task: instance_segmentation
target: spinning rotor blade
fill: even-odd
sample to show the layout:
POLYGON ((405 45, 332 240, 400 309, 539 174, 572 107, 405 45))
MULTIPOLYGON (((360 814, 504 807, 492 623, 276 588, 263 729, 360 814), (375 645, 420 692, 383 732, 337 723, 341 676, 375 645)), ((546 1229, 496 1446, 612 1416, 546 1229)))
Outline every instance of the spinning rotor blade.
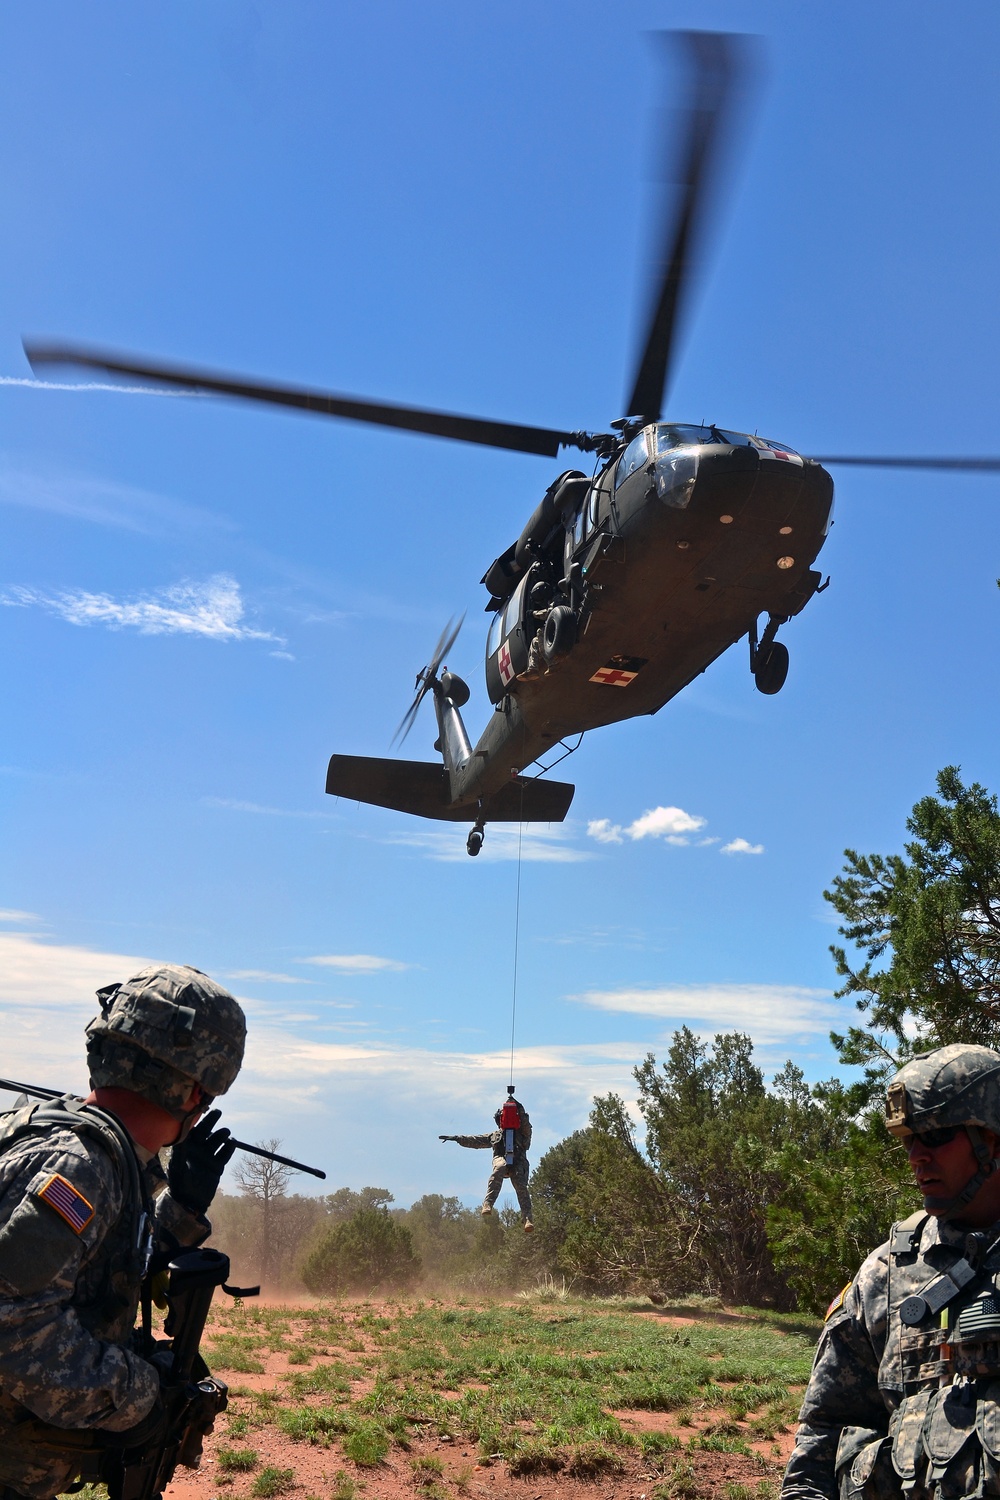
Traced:
POLYGON ((419 685, 413 702, 394 734, 391 744, 401 743, 405 740, 413 726, 423 699, 434 683, 437 671, 456 640, 464 622, 464 613, 453 627, 453 616, 442 631, 430 662, 421 672, 418 679, 419 685))
POLYGON ((994 473, 1000 473, 1000 458, 992 457, 911 457, 824 456, 814 459, 821 464, 918 470, 994 473))
POLYGON ((677 178, 680 194, 671 234, 669 225, 665 227, 661 254, 654 271, 656 291, 646 341, 624 414, 651 421, 660 418, 671 368, 679 315, 690 292, 696 265, 697 238, 719 164, 721 139, 739 79, 748 75, 747 38, 721 33, 685 31, 660 34, 666 39, 678 39, 687 49, 692 69, 691 98, 683 120, 686 137, 677 178))
POLYGON ((556 457, 561 446, 594 451, 589 433, 568 432, 371 401, 350 396, 263 382, 246 377, 215 373, 173 364, 153 363, 134 357, 80 346, 24 341, 24 351, 33 369, 49 365, 69 365, 128 377, 152 384, 172 386, 200 393, 243 399, 487 446, 550 457, 556 457))

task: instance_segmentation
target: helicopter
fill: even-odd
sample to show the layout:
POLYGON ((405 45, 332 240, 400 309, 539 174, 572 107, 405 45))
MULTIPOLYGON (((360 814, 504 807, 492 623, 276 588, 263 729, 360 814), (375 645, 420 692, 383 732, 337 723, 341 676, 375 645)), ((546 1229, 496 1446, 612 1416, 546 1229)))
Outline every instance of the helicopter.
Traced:
POLYGON ((684 111, 675 208, 660 237, 650 317, 624 411, 604 432, 564 431, 372 401, 60 343, 24 341, 33 369, 60 364, 199 393, 247 400, 555 459, 563 448, 595 455, 593 473, 567 468, 552 481, 516 539, 484 572, 489 624, 484 675, 493 713, 474 747, 461 717, 470 687, 445 665, 462 623, 449 623, 416 680, 414 699, 395 736, 405 740, 427 695, 432 695, 438 731, 435 762, 334 754, 329 761, 326 792, 427 818, 472 824, 466 849, 478 856, 488 822, 556 822, 565 819, 576 788, 544 777, 555 761, 532 776, 524 771, 588 730, 659 710, 730 647, 746 637, 754 685, 766 696, 778 693, 786 681, 790 653, 776 634, 830 583, 814 565, 830 528, 835 490, 827 465, 1000 472, 998 458, 808 457, 782 442, 702 423, 695 426, 662 419, 681 315, 695 277, 708 204, 748 61, 747 39, 723 33, 685 31, 665 34, 686 53, 690 97, 684 111))

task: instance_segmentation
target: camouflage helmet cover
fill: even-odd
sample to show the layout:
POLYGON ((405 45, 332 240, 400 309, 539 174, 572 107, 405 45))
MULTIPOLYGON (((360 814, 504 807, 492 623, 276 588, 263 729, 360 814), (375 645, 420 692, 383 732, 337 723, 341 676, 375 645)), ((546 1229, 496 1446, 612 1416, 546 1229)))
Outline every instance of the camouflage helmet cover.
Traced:
POLYGON ((147 967, 123 983, 98 990, 102 1013, 85 1028, 94 1086, 101 1086, 95 1072, 102 1058, 113 1070, 124 1059, 134 1062, 136 1052, 160 1064, 160 1084, 151 1090, 143 1086, 142 1069, 129 1068, 136 1091, 165 1097, 161 1101, 170 1108, 180 1080, 197 1082, 212 1097, 224 1094, 234 1082, 242 1063, 246 1033, 245 1017, 238 1001, 226 990, 194 967, 164 964, 147 967))
POLYGON ((886 1126, 893 1135, 904 1139, 911 1134, 956 1126, 979 1126, 1000 1135, 1000 1053, 984 1046, 953 1044, 914 1057, 898 1072, 888 1087, 886 1106, 886 1126))

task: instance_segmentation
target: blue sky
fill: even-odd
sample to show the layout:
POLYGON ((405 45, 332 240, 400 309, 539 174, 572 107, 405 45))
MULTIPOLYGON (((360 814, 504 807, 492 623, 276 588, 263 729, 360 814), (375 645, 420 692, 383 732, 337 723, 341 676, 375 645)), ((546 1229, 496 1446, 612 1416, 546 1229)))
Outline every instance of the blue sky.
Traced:
MULTIPOLYGON (((657 70, 646 31, 692 24, 763 37, 766 72, 686 334, 668 415, 767 434, 805 452, 998 454, 1000 15, 994 5, 735 3, 364 4, 94 4, 38 3, 0 15, 0 188, 8 230, 0 243, 0 688, 3 710, 0 989, 7 1069, 46 1083, 82 1086, 80 1034, 96 988, 145 958, 193 962, 246 999, 254 1040, 226 1112, 233 1126, 327 1167, 332 1185, 387 1184, 403 1203, 428 1190, 476 1198, 482 1165, 435 1137, 484 1127, 503 1094, 510 1023, 516 835, 491 828, 482 858, 467 860, 457 831, 324 797, 330 752, 383 755, 444 621, 469 611, 451 663, 474 687, 466 719, 475 737, 486 715, 482 572, 521 528, 560 463, 199 399, 37 388, 21 352, 21 335, 54 335, 375 397, 561 427, 601 428, 621 413, 643 301, 657 70)), ((680 1025, 750 1031, 768 1070, 792 1055, 812 1078, 830 1075, 834 931, 822 899, 845 849, 897 848, 907 811, 946 762, 997 788, 1000 489, 997 479, 838 471, 836 523, 821 559, 833 585, 783 631, 793 665, 779 697, 756 695, 741 645, 657 716, 593 733, 563 770, 578 788, 567 824, 524 836, 516 1081, 536 1123, 536 1154, 582 1122, 594 1091, 630 1090, 630 1067, 680 1025), (659 807, 705 820, 689 844, 671 844, 639 820, 659 807)), ((429 707, 404 753, 433 758, 429 707)))

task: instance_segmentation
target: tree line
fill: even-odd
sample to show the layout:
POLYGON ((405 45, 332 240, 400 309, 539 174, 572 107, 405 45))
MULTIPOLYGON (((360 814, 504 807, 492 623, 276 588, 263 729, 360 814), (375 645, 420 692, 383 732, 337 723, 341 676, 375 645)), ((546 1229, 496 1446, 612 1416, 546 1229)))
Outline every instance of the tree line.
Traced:
POLYGON ((912 1053, 958 1040, 1000 1047, 1000 818, 996 798, 949 766, 937 776, 937 792, 913 807, 902 853, 864 855, 845 850, 845 865, 824 896, 838 914, 844 945, 831 948, 842 986, 860 1010, 859 1024, 831 1037, 841 1062, 861 1071, 849 1085, 834 1078, 811 1086, 791 1060, 767 1083, 747 1035, 724 1032, 707 1044, 685 1026, 676 1031, 662 1061, 650 1054, 634 1068, 639 1122, 614 1092, 594 1100, 587 1124, 544 1153, 531 1176, 536 1233, 526 1238, 512 1208, 487 1220, 452 1197, 429 1193, 404 1210, 385 1188, 345 1189, 318 1198, 288 1194, 288 1169, 251 1157, 239 1170, 240 1195, 221 1196, 213 1209, 216 1239, 233 1256, 239 1279, 258 1275, 267 1285, 331 1294, 425 1287, 508 1293, 552 1276, 583 1292, 648 1294, 658 1301, 699 1292, 735 1304, 821 1310, 896 1219, 912 1211, 915 1202, 905 1155, 884 1130, 881 1107, 886 1078, 912 1053))

